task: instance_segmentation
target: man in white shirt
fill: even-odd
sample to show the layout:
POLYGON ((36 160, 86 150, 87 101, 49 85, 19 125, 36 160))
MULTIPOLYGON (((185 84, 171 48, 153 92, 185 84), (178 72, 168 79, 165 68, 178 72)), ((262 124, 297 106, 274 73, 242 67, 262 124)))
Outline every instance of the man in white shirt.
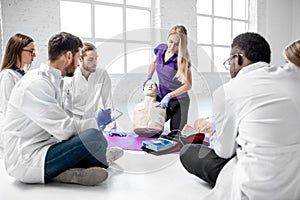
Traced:
MULTIPOLYGON (((110 129, 116 128, 115 120, 112 120, 112 115, 109 111, 113 110, 113 104, 111 90, 111 80, 106 70, 99 67, 97 67, 98 56, 97 49, 92 43, 84 42, 80 54, 79 63, 79 67, 76 69, 73 77, 64 77, 63 94, 63 106, 68 115, 76 119, 83 119, 94 118, 97 114, 98 125, 103 131, 107 124, 110 129), (96 112, 100 110, 107 113, 108 113, 109 117, 104 115, 103 113, 96 112)), ((119 158, 123 155, 123 149, 116 147, 110 147, 107 151, 108 162, 111 162, 119 158)))
POLYGON ((106 70, 99 67, 97 67, 97 62, 98 56, 96 47, 92 43, 84 42, 80 57, 80 65, 75 71, 74 77, 64 77, 64 89, 63 93, 64 103, 64 108, 70 116, 79 119, 84 119, 96 116, 96 113, 99 108, 104 109, 112 109, 113 105, 111 91, 111 81, 109 76, 106 70))
POLYGON ((183 165, 188 171, 210 184, 214 188, 204 199, 226 199, 230 200, 245 199, 269 199, 271 194, 272 199, 300 199, 299 187, 300 183, 299 167, 300 163, 300 137, 299 133, 300 127, 300 93, 298 92, 300 83, 300 74, 294 66, 288 65, 282 67, 270 66, 271 53, 269 45, 263 37, 255 33, 245 33, 237 36, 232 42, 230 56, 224 63, 225 67, 230 70, 232 79, 216 90, 213 95, 213 114, 212 121, 215 125, 215 131, 210 140, 210 147, 202 145, 187 145, 182 148, 180 158, 183 165))
POLYGON ((106 158, 107 141, 99 129, 95 117, 81 120, 70 117, 64 110, 61 94, 62 80, 64 76, 73 76, 76 68, 79 64, 80 51, 83 46, 81 40, 77 37, 65 32, 61 32, 52 36, 49 41, 48 46, 48 60, 47 64, 41 64, 40 68, 30 71, 17 83, 12 92, 8 105, 6 119, 6 125, 4 129, 5 146, 6 150, 5 159, 5 164, 7 171, 10 175, 23 182, 28 183, 45 183, 54 179, 61 182, 88 185, 95 185, 104 181, 108 176, 106 169, 108 165, 106 158))

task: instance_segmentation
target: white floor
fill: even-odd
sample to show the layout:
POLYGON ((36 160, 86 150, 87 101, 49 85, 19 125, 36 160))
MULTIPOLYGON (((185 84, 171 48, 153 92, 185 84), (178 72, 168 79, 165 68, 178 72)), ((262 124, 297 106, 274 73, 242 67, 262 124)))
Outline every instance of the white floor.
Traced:
POLYGON ((164 200, 168 199, 177 200, 181 199, 188 200, 195 200, 207 193, 210 189, 206 184, 196 177, 185 171, 180 162, 178 154, 174 154, 159 156, 150 155, 144 152, 130 151, 125 151, 125 155, 109 168, 110 176, 105 182, 98 186, 90 187, 68 184, 52 183, 44 185, 40 184, 24 184, 9 176, 5 171, 3 159, 0 159, 0 200, 36 200, 40 199, 47 200, 86 200, 143 200, 164 200))
MULTIPOLYGON (((109 168, 110 176, 105 182, 98 186, 92 187, 88 187, 77 185, 56 183, 52 183, 44 185, 40 184, 24 184, 9 176, 6 172, 3 159, 0 158, 0 200, 93 200, 183 200, 193 200, 198 199, 210 191, 208 185, 195 176, 188 173, 180 163, 178 154, 172 154, 160 156, 156 156, 138 151, 125 151, 125 155, 109 168)), ((192 104, 190 110, 190 120, 189 124, 193 125, 194 120, 200 117, 210 116, 211 110, 211 98, 202 96, 199 105, 192 104)), ((133 107, 128 104, 116 104, 117 108, 125 114, 117 120, 118 128, 123 131, 132 131, 132 113, 133 107), (130 120, 123 120, 127 117, 130 120)))

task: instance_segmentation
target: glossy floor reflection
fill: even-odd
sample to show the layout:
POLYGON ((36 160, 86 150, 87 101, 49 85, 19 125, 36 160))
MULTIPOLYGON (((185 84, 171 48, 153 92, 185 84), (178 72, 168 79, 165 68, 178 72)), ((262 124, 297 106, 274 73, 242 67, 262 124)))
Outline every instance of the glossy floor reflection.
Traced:
POLYGON ((59 200, 64 199, 81 200, 85 199, 92 200, 116 200, 120 199, 141 200, 157 200, 168 199, 177 200, 181 199, 188 200, 194 200, 206 194, 210 189, 206 184, 199 179, 185 171, 180 163, 178 154, 172 154, 160 156, 151 155, 144 152, 134 151, 125 151, 125 155, 109 168, 110 176, 105 182, 98 186, 90 187, 68 184, 52 183, 44 185, 40 184, 24 184, 14 179, 7 174, 4 167, 4 161, 0 158, 0 199, 3 200, 59 200))

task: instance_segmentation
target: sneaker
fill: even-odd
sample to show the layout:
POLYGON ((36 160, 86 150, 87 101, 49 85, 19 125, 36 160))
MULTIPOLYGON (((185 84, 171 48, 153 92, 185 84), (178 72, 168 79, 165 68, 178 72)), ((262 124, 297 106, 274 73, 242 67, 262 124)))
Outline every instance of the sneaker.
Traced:
POLYGON ((118 159, 122 157, 124 153, 123 149, 119 147, 110 147, 107 149, 106 156, 108 163, 111 163, 118 159))
POLYGON ((54 180, 59 182, 66 183, 70 183, 83 185, 88 186, 93 186, 98 184, 106 180, 108 176, 108 171, 107 173, 106 169, 99 167, 90 167, 92 168, 80 169, 73 169, 67 170, 56 177, 55 178, 54 180))

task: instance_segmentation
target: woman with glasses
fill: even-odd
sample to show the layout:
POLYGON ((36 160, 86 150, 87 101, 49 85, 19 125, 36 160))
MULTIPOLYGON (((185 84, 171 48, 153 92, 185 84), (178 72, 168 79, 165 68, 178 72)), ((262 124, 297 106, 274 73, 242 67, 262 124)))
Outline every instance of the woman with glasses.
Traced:
POLYGON ((154 61, 150 65, 148 70, 148 74, 144 84, 151 79, 155 71, 156 71, 158 78, 158 95, 156 100, 160 102, 159 106, 167 109, 167 120, 171 119, 170 120, 170 130, 181 130, 187 122, 188 112, 190 101, 188 93, 192 86, 191 64, 189 54, 187 47, 187 32, 186 28, 182 25, 177 25, 172 27, 168 35, 167 44, 162 43, 157 46, 154 50, 156 57, 154 61))
POLYGON ((2 128, 4 125, 4 120, 7 106, 10 95, 12 90, 14 86, 22 77, 25 73, 25 70, 29 69, 35 57, 36 57, 35 50, 34 40, 30 37, 21 33, 17 33, 10 38, 6 46, 1 66, 0 73, 0 157, 2 157, 3 147, 2 128))

